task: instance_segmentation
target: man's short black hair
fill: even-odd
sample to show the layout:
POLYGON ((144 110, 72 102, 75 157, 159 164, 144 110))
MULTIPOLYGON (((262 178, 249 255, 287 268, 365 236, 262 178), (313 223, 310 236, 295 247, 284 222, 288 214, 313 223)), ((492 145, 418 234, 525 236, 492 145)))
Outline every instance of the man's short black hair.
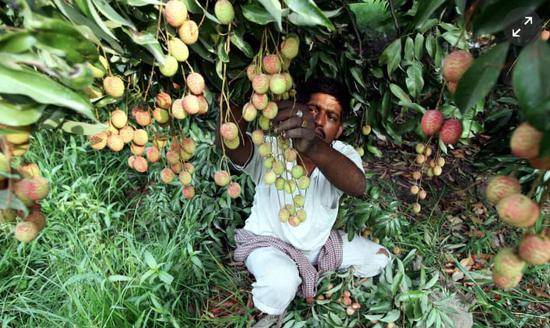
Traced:
POLYGON ((350 104, 351 97, 346 86, 337 80, 332 78, 324 77, 326 78, 321 78, 309 80, 298 89, 298 100, 303 103, 307 103, 312 95, 316 93, 322 93, 330 95, 336 98, 342 109, 341 116, 341 123, 343 126, 343 123, 351 111, 350 104))

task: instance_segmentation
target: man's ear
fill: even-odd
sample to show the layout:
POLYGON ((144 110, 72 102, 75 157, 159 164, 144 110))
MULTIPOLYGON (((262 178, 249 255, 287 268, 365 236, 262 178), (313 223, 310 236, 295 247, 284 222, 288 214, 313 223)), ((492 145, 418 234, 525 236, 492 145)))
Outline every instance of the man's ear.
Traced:
POLYGON ((335 139, 338 139, 341 135, 343 132, 343 126, 340 126, 336 135, 335 139))

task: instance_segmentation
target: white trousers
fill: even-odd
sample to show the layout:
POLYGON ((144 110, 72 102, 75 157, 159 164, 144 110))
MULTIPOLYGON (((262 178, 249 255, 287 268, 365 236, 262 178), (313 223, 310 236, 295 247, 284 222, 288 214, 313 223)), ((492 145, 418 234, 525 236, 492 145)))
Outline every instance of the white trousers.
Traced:
MULTIPOLYGON (((265 247, 257 249, 250 253, 245 262, 246 267, 255 276, 255 281, 252 285, 253 302, 256 308, 265 313, 273 315, 282 314, 287 307, 294 298, 298 288, 302 281, 295 262, 283 252, 273 247, 265 247)), ((344 231, 338 231, 343 238, 343 259, 342 264, 338 270, 344 270, 354 265, 354 275, 360 277, 372 277, 380 274, 391 258, 387 249, 361 236, 356 236, 350 242, 344 231)), ((311 263, 315 262, 320 250, 305 254, 311 263)))

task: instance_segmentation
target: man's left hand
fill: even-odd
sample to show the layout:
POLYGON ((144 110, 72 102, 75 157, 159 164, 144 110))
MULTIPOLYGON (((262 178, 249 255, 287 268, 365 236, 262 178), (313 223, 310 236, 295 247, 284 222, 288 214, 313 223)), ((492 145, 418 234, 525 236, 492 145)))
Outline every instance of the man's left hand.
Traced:
POLYGON ((321 141, 315 133, 315 121, 313 115, 311 114, 307 105, 288 100, 277 102, 278 109, 278 113, 273 121, 276 133, 281 133, 284 138, 291 138, 293 141, 293 147, 299 152, 307 155, 309 152, 317 142, 321 141))

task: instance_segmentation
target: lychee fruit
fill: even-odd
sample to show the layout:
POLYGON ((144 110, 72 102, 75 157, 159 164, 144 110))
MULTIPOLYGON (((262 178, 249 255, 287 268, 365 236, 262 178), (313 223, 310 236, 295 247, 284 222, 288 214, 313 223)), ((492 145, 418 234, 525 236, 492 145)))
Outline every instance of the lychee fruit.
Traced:
POLYGON ((282 55, 286 58, 288 59, 292 59, 296 57, 298 53, 299 49, 299 38, 295 35, 289 35, 281 44, 280 50, 282 55))
POLYGON ((199 35, 199 30, 197 24, 192 20, 187 20, 179 27, 178 31, 178 35, 181 40, 187 45, 190 45, 196 43, 198 39, 199 35))
POLYGON ((253 121, 256 118, 258 110, 250 103, 246 103, 243 108, 242 112, 242 116, 245 121, 249 122, 253 121))
POLYGON ((457 86, 457 82, 448 81, 446 84, 447 86, 448 91, 449 91, 453 96, 456 91, 457 86))
POLYGON ((169 55, 167 55, 166 57, 165 55, 164 63, 159 66, 159 71, 160 69, 161 74, 167 77, 170 77, 176 74, 179 65, 177 61, 173 56, 169 55))
POLYGON ((148 161, 152 163, 159 161, 160 157, 160 153, 159 149, 156 146, 146 147, 145 153, 148 161))
POLYGON ((142 129, 136 129, 134 132, 134 136, 133 141, 136 145, 143 146, 148 142, 148 135, 146 131, 142 129))
POLYGON ((285 223, 287 222, 290 217, 290 213, 288 209, 284 207, 279 210, 279 214, 278 214, 280 222, 285 223))
POLYGON ((185 186, 182 190, 182 194, 186 199, 191 200, 195 195, 195 189, 193 186, 189 185, 187 186, 185 186))
POLYGON ((541 265, 547 263, 550 259, 550 238, 542 234, 541 235, 527 234, 520 243, 518 248, 519 256, 524 260, 530 264, 537 265, 541 265))
POLYGON ((371 126, 369 125, 364 125, 362 128, 362 134, 366 136, 370 134, 372 130, 371 126))
POLYGON ((122 141, 126 144, 129 143, 133 141, 134 133, 134 129, 130 126, 126 125, 119 131, 119 136, 124 140, 122 141))
POLYGON ((135 159, 136 156, 133 155, 128 157, 128 162, 127 160, 128 167, 133 168, 133 163, 135 159))
POLYGON ((529 227, 534 225, 540 214, 539 206, 533 201, 527 197, 521 194, 514 194, 501 199, 498 203, 496 207, 499 216, 504 222, 517 227, 529 227))
POLYGON ((264 132, 261 130, 257 129, 252 132, 252 141, 255 145, 259 145, 263 143, 264 141, 264 132))
POLYGON ((169 168, 164 168, 160 173, 161 180, 163 183, 168 184, 172 182, 174 180, 175 176, 174 172, 169 168))
POLYGON ((179 162, 180 160, 178 152, 170 150, 171 151, 166 152, 166 158, 167 162, 171 165, 173 165, 179 162))
POLYGON ((143 155, 145 151, 145 146, 141 146, 134 143, 133 142, 130 146, 131 153, 134 155, 139 156, 143 155))
POLYGON ((219 170, 221 171, 216 171, 214 174, 214 178, 215 184, 221 187, 223 187, 229 184, 231 179, 231 178, 230 174, 227 171, 223 170, 219 170))
POLYGON ((196 95, 199 95, 203 93, 205 88, 205 81, 201 74, 194 72, 192 73, 191 73, 187 76, 186 81, 187 86, 191 92, 192 93, 196 95))
POLYGON ((512 177, 506 176, 496 176, 489 179, 486 189, 486 193, 487 199, 491 204, 495 205, 502 199, 513 194, 521 193, 521 186, 518 180, 512 177))
POLYGON ((263 116, 270 120, 275 118, 277 116, 278 112, 278 107, 276 103, 271 101, 270 101, 266 107, 262 112, 263 116))
POLYGON ((238 137, 238 131, 239 133, 238 127, 235 123, 231 122, 227 122, 222 124, 220 128, 220 133, 223 139, 231 140, 234 139, 238 137))
POLYGON ((124 142, 121 136, 117 135, 110 135, 107 140, 107 145, 112 151, 117 152, 122 150, 124 146, 124 142))
MULTIPOLYGON (((39 168, 37 164, 35 163, 31 163, 29 164, 23 165, 17 168, 18 173, 24 178, 30 178, 34 177, 41 176, 41 173, 39 168)), ((1 164, 1 159, 3 155, 3 154, 0 153, 0 172, 7 172, 7 169, 6 171, 2 171, 1 164)))
POLYGON ((147 126, 151 124, 151 116, 148 110, 142 110, 138 107, 135 107, 133 111, 132 109, 132 114, 134 118, 139 125, 143 127, 147 126))
POLYGON ((147 161, 144 157, 140 156, 136 156, 132 164, 132 166, 137 172, 142 173, 146 172, 148 169, 148 165, 147 161))
POLYGON ((198 96, 197 97, 199 101, 199 114, 206 114, 208 111, 209 106, 207 101, 205 97, 202 95, 198 96))
POLYGON ((169 114, 167 110, 159 107, 158 107, 153 110, 153 117, 157 123, 162 124, 164 124, 168 122, 169 120, 169 114))
POLYGON ((266 131, 270 129, 271 124, 269 119, 263 115, 259 115, 261 116, 258 119, 258 124, 262 130, 266 131))
POLYGON ((265 173, 263 178, 264 182, 266 185, 270 185, 274 183, 277 177, 275 173, 271 170, 265 173))
POLYGON ((448 144, 455 144, 460 138, 462 134, 462 126, 460 121, 456 119, 449 119, 444 122, 440 132, 440 138, 443 143, 448 144))
POLYGON ((233 6, 230 1, 226 0, 217 0, 214 7, 214 12, 216 17, 220 23, 220 24, 227 25, 231 24, 233 20, 235 15, 233 6))
POLYGON ((241 186, 236 182, 232 182, 228 185, 227 190, 229 197, 230 197, 234 199, 240 196, 241 190, 241 186))
POLYGON ((257 74, 257 68, 254 64, 250 64, 252 65, 247 66, 246 72, 248 80, 252 82, 254 78, 257 74))
POLYGON ((274 94, 279 95, 283 94, 286 90, 287 86, 286 85, 286 81, 283 75, 281 74, 273 74, 270 79, 269 88, 270 91, 274 94))
POLYGON ((177 38, 172 38, 168 43, 168 50, 169 54, 175 58, 178 62, 183 62, 187 60, 189 56, 189 50, 187 46, 181 39, 177 38))
POLYGON ((421 205, 418 203, 414 203, 412 209, 414 213, 419 213, 421 210, 421 205))
POLYGON ((113 126, 119 129, 123 128, 127 123, 127 116, 125 112, 119 109, 115 109, 111 114, 111 122, 113 126))
POLYGON ((107 76, 103 81, 103 86, 106 93, 110 96, 114 98, 119 98, 120 96, 121 98, 124 93, 124 87, 125 89, 124 82, 119 77, 115 76, 107 76))
POLYGON ((105 148, 107 144, 108 135, 106 132, 102 131, 94 135, 89 136, 88 140, 89 140, 91 147, 96 150, 100 150, 105 148))
POLYGON ((195 169, 193 164, 189 162, 187 162, 183 164, 183 170, 184 170, 190 173, 191 174, 193 174, 195 169))
POLYGON ((272 147, 270 143, 264 142, 263 144, 259 145, 258 151, 261 157, 266 157, 272 154, 272 147))
POLYGON ((281 62, 278 56, 274 54, 270 54, 263 57, 262 62, 264 71, 268 74, 275 74, 280 72, 281 70, 281 62))
POLYGON ((177 0, 170 0, 165 4, 164 13, 166 20, 168 24, 174 27, 180 27, 187 18, 188 13, 187 12, 187 8, 184 2, 177 0))
POLYGON ((180 120, 184 119, 187 117, 187 113, 185 111, 183 107, 183 103, 182 99, 177 99, 172 103, 171 112, 172 116, 177 119, 180 120))
POLYGON ((182 170, 179 174, 179 178, 178 176, 180 182, 183 186, 187 186, 191 184, 192 180, 192 177, 190 173, 186 171, 182 170))
POLYGON ((496 286, 502 289, 506 290, 511 289, 517 286, 521 280, 522 278, 522 274, 516 275, 517 276, 507 277, 505 276, 495 272, 493 272, 492 276, 493 282, 496 286))
POLYGON ((182 105, 184 109, 188 114, 192 115, 197 114, 200 110, 200 105, 198 97, 194 95, 190 94, 187 94, 182 100, 182 105))
POLYGON ((308 188, 310 184, 310 180, 308 176, 307 175, 303 175, 303 176, 299 178, 297 182, 298 188, 304 190, 308 188))
POLYGON ((442 74, 446 81, 458 82, 462 76, 467 70, 470 66, 474 60, 472 55, 467 51, 460 50, 458 51, 454 51, 450 53, 444 58, 442 66, 442 74))
POLYGON ((293 162, 295 161, 297 156, 297 152, 293 149, 291 148, 287 148, 284 153, 284 157, 287 162, 293 162))
POLYGON ((500 275, 507 277, 514 277, 522 274, 526 266, 526 262, 521 259, 514 251, 512 248, 502 248, 494 258, 494 264, 493 271, 500 275))
POLYGON ((254 91, 259 94, 264 94, 269 90, 270 86, 270 79, 268 75, 264 74, 257 74, 252 81, 252 86, 254 91))
POLYGON ((179 174, 183 169, 183 164, 180 162, 178 162, 170 166, 170 169, 174 172, 172 173, 179 174))
POLYGON ((39 211, 34 211, 28 215, 25 219, 26 222, 31 222, 35 224, 38 229, 38 231, 40 231, 45 227, 46 221, 44 215, 39 211))
POLYGON ((38 227, 32 222, 23 221, 18 223, 15 228, 15 237, 18 241, 23 242, 29 242, 36 238, 37 234, 38 236, 39 231, 38 227))
POLYGON ((540 149, 540 143, 542 139, 543 134, 528 123, 524 122, 517 127, 513 133, 510 142, 511 151, 514 156, 527 159, 530 159, 538 157, 540 149))
POLYGON ((168 109, 171 107, 172 101, 172 100, 169 94, 164 92, 159 92, 155 97, 155 102, 157 107, 159 107, 163 109, 168 109))
POLYGON ((265 94, 261 94, 253 93, 252 98, 251 96, 251 101, 254 106, 257 110, 262 110, 268 105, 269 99, 267 95, 265 94))
POLYGON ((239 138, 235 138, 230 140, 226 139, 223 140, 225 146, 230 149, 236 149, 238 148, 240 144, 240 140, 239 138))
POLYGON ((437 110, 427 110, 424 114, 421 121, 422 130, 426 136, 431 136, 437 133, 441 128, 443 124, 444 120, 443 114, 437 110))
POLYGON ((300 165, 296 165, 291 169, 291 173, 292 175, 295 179, 299 179, 300 177, 304 175, 305 171, 305 169, 300 165))

